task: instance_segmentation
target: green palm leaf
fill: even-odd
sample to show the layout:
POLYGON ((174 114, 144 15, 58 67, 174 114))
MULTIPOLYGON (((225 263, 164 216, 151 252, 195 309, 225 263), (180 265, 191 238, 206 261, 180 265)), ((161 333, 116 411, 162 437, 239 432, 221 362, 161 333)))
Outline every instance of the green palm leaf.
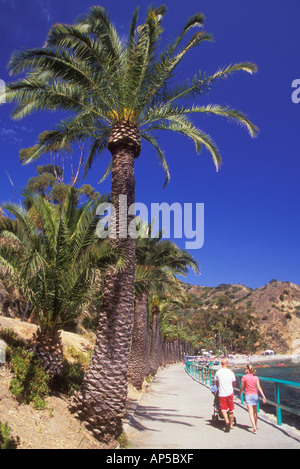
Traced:
MULTIPOLYGON (((167 8, 163 5, 157 8, 149 7, 144 24, 138 25, 138 8, 133 14, 126 43, 122 41, 103 7, 94 7, 75 25, 56 24, 51 28, 43 48, 14 52, 9 64, 11 74, 25 73, 25 77, 7 86, 6 101, 18 103, 12 114, 14 118, 19 119, 38 110, 64 110, 71 113, 70 118, 64 121, 44 139, 27 151, 27 158, 22 159, 24 163, 36 160, 56 146, 61 149, 83 138, 90 140, 90 150, 85 165, 86 171, 91 168, 97 156, 107 148, 109 136, 115 125, 125 121, 135 126, 145 140, 152 144, 166 174, 166 185, 170 177, 164 153, 159 145, 153 131, 170 130, 184 135, 193 140, 198 153, 204 146, 210 153, 218 170, 221 162, 221 156, 213 139, 187 119, 196 113, 212 114, 225 117, 245 127, 253 138, 257 133, 257 128, 244 113, 226 106, 214 105, 201 106, 194 103, 190 106, 183 105, 184 101, 194 101, 209 91, 216 82, 226 78, 239 71, 254 73, 257 69, 256 65, 248 62, 236 63, 220 69, 210 76, 202 73, 172 87, 170 83, 186 54, 206 41, 212 41, 212 36, 203 31, 204 15, 198 12, 188 19, 179 35, 158 54, 158 47, 162 32, 162 21, 167 8)), ((104 176, 112 169, 110 164, 104 176)))
POLYGON ((76 317, 81 312, 83 305, 91 301, 95 292, 94 285, 95 276, 115 261, 116 257, 108 242, 97 239, 96 230, 97 219, 96 212, 98 203, 105 201, 104 197, 78 207, 78 193, 71 187, 65 202, 58 206, 53 205, 40 196, 26 196, 30 206, 29 212, 14 204, 4 204, 5 211, 13 215, 13 219, 2 217, 0 223, 0 268, 8 272, 30 304, 32 311, 36 313, 42 331, 57 329, 69 320, 76 317))

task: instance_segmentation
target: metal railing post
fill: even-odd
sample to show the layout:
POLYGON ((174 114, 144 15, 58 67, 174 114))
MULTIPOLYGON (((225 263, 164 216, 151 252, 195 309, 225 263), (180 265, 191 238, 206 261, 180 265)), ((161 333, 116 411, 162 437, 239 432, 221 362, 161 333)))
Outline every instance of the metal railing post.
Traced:
MULTIPOLYGON (((280 398, 279 383, 274 382, 275 392, 275 402, 280 405, 280 398)), ((281 408, 278 406, 276 406, 277 419, 277 423, 280 427, 282 424, 282 419, 281 408)))

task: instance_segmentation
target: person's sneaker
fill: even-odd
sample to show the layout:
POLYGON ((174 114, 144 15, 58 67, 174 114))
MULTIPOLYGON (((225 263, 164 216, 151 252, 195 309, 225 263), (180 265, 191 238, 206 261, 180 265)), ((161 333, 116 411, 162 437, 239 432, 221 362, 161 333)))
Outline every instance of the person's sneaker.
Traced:
POLYGON ((226 424, 225 428, 225 432, 230 432, 230 423, 226 424))

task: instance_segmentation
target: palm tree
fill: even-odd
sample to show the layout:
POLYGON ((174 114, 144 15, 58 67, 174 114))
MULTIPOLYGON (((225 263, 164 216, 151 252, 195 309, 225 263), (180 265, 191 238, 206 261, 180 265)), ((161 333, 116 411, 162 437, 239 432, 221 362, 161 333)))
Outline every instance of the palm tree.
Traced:
POLYGON ((154 293, 165 294, 169 290, 174 291, 175 279, 175 275, 186 275, 189 267, 198 273, 198 267, 197 263, 190 254, 185 251, 180 249, 173 243, 166 240, 162 240, 161 234, 153 238, 151 236, 151 228, 146 225, 140 224, 140 236, 137 240, 136 253, 135 294, 135 301, 133 326, 129 365, 129 380, 137 389, 141 389, 145 377, 150 374, 150 358, 149 323, 148 319, 149 313, 148 295, 154 293))
POLYGON ((174 302, 170 302, 170 305, 161 317, 159 322, 163 341, 163 364, 167 364, 174 361, 182 361, 184 353, 189 354, 189 350, 198 346, 199 341, 199 337, 187 323, 183 325, 182 310, 184 306, 184 300, 174 302))
POLYGON ((40 135, 38 143, 23 153, 23 163, 33 161, 48 152, 63 149, 76 142, 85 140, 90 142, 90 149, 85 165, 87 171, 92 166, 96 157, 107 147, 111 154, 111 160, 104 177, 112 170, 112 197, 116 210, 116 237, 113 247, 122 250, 126 263, 123 270, 110 269, 105 280, 104 294, 99 316, 99 325, 93 357, 83 383, 79 408, 81 417, 88 421, 96 436, 103 439, 114 437, 121 431, 127 391, 128 361, 133 317, 135 262, 135 241, 125 234, 133 216, 128 216, 126 222, 120 226, 119 196, 126 196, 124 214, 134 202, 135 189, 134 162, 141 152, 141 139, 152 144, 169 180, 169 171, 163 152, 156 139, 155 130, 166 130, 184 135, 193 141, 198 153, 205 147, 210 153, 218 170, 221 162, 221 156, 215 143, 208 135, 193 124, 189 117, 195 113, 220 115, 244 125, 253 137, 258 130, 243 113, 227 106, 213 105, 187 105, 186 100, 199 97, 217 81, 239 71, 256 72, 256 66, 250 63, 238 63, 218 70, 211 76, 199 74, 191 80, 187 80, 172 87, 171 81, 177 68, 187 53, 204 42, 213 40, 211 36, 203 31, 204 16, 198 12, 188 20, 179 35, 160 53, 158 48, 162 31, 162 20, 167 7, 149 8, 144 23, 138 26, 138 10, 134 11, 126 43, 122 41, 104 8, 96 6, 75 25, 56 24, 51 28, 44 47, 14 53, 9 64, 11 74, 27 73, 24 77, 6 87, 6 102, 18 102, 12 114, 17 120, 37 110, 63 110, 71 113, 71 117, 63 121, 54 129, 40 135))
POLYGON ((34 349, 43 366, 52 378, 62 371, 63 352, 60 331, 65 324, 77 318, 85 305, 90 303, 95 293, 95 280, 99 272, 112 262, 113 257, 109 244, 96 236, 95 228, 97 219, 96 214, 97 203, 93 201, 78 208, 78 195, 76 190, 71 188, 65 202, 59 206, 54 206, 42 196, 26 196, 24 205, 30 205, 29 211, 15 204, 4 204, 2 208, 14 218, 3 217, 0 222, 0 270, 9 273, 11 282, 15 284, 26 299, 39 325, 34 341, 34 349))
POLYGON ((150 346, 150 373, 154 376, 157 372, 158 368, 163 364, 163 338, 161 328, 161 320, 168 311, 171 306, 183 299, 184 293, 181 285, 178 279, 173 279, 165 295, 160 292, 155 292, 151 295, 149 300, 151 312, 150 346))
POLYGON ((159 324, 159 318, 161 311, 161 299, 156 295, 152 295, 150 302, 151 308, 151 318, 150 341, 150 372, 152 376, 156 375, 158 369, 162 362, 163 351, 162 344, 162 339, 161 332, 159 324))

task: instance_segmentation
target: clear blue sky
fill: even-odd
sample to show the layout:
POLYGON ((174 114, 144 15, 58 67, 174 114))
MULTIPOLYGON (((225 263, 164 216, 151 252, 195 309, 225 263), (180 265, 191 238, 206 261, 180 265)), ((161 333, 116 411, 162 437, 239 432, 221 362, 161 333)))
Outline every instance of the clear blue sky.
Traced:
MULTIPOLYGON (((258 73, 252 76, 246 73, 239 73, 217 85, 200 103, 227 104, 244 111, 260 130, 258 137, 253 140, 244 129, 221 118, 207 117, 195 118, 195 122, 216 141, 223 158, 223 167, 217 174, 208 151, 196 156, 192 143, 180 136, 160 135, 160 143, 165 150, 171 173, 171 180, 166 189, 162 190, 164 175, 151 148, 145 145, 136 165, 136 200, 149 204, 153 202, 205 203, 205 241, 202 249, 190 251, 200 264, 201 276, 190 275, 187 280, 195 284, 215 286, 221 283, 242 283, 254 288, 262 286, 273 279, 300 284, 300 221, 299 212, 300 190, 300 105, 292 102, 292 81, 300 77, 300 0, 252 0, 246 3, 239 0, 167 0, 168 13, 164 20, 164 41, 171 40, 179 33, 186 19, 199 10, 207 16, 205 30, 213 34, 215 42, 205 44, 191 52, 180 68, 180 77, 191 77, 200 70, 210 73, 233 62, 252 61, 258 65, 258 73)), ((56 22, 71 23, 81 14, 98 2, 87 0, 0 0, 0 79, 10 82, 6 67, 12 52, 17 49, 38 47, 42 45, 50 26, 56 22)), ((32 145, 41 131, 51 128, 62 117, 57 114, 40 113, 17 122, 10 119, 11 105, 3 104, 0 108, 0 201, 19 200, 21 189, 35 172, 36 165, 22 167, 17 156, 20 148, 32 145)), ((133 9, 140 4, 140 20, 144 18, 149 1, 127 0, 100 0, 121 34, 126 34, 133 9)), ((94 166, 85 183, 95 185, 105 170, 108 159, 105 155, 94 166)), ((109 180, 96 189, 105 192, 109 191, 109 180)), ((179 246, 184 247, 184 241, 178 241, 179 246)))

